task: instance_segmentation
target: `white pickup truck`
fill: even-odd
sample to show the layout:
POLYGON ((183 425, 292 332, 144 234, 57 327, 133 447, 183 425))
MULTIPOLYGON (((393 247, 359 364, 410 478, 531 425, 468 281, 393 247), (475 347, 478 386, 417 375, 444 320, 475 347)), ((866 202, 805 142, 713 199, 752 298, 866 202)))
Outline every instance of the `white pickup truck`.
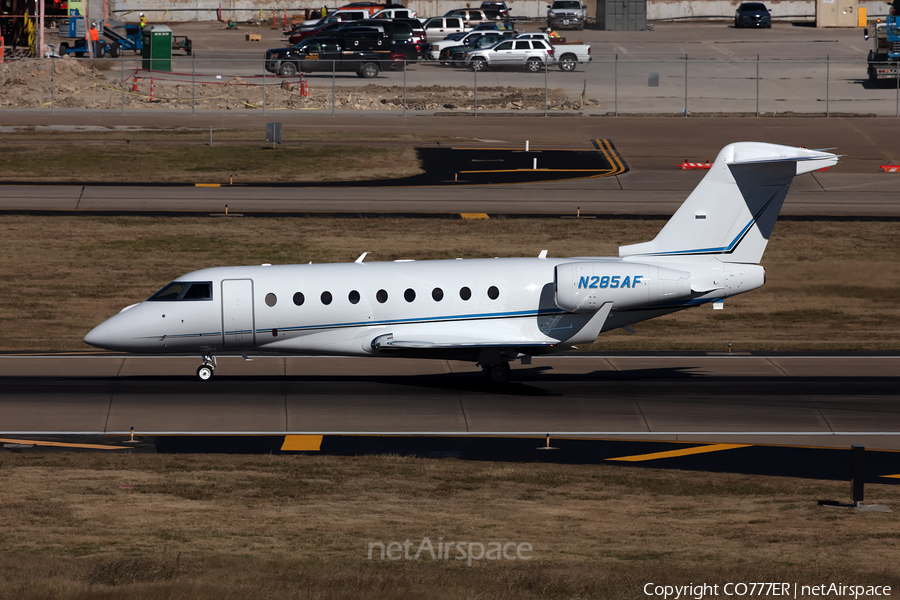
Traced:
POLYGON ((590 54, 590 46, 579 41, 575 42, 566 42, 564 38, 551 38, 547 33, 523 33, 516 36, 514 39, 523 39, 542 40, 552 46, 553 50, 549 64, 558 66, 563 71, 574 71, 578 64, 591 62, 592 58, 590 54))
POLYGON ((566 28, 571 28, 583 30, 587 19, 587 9, 580 0, 554 0, 552 4, 548 6, 547 15, 547 24, 551 29, 566 28))
POLYGON ((573 71, 579 63, 591 62, 590 46, 585 44, 569 44, 553 46, 545 33, 525 33, 511 39, 502 41, 492 47, 471 51, 466 55, 466 65, 477 71, 488 67, 495 68, 501 67, 524 68, 532 72, 539 72, 547 66, 555 65, 564 71, 573 71))

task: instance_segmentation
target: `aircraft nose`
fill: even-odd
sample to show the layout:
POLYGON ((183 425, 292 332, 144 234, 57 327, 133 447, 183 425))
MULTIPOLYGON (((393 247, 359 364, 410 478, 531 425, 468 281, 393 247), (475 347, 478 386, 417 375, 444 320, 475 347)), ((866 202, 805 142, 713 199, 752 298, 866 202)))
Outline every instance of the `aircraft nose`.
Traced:
POLYGON ((100 348, 106 348, 108 344, 109 340, 108 322, 103 322, 88 333, 84 338, 84 342, 92 346, 100 348))

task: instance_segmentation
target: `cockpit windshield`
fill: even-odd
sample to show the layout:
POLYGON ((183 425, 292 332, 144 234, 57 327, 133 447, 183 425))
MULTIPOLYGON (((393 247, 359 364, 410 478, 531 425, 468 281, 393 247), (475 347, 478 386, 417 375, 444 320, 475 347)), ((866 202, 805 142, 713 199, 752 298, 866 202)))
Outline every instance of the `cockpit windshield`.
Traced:
POLYGON ((177 281, 169 284, 150 297, 147 301, 179 301, 212 300, 212 282, 183 282, 177 281))

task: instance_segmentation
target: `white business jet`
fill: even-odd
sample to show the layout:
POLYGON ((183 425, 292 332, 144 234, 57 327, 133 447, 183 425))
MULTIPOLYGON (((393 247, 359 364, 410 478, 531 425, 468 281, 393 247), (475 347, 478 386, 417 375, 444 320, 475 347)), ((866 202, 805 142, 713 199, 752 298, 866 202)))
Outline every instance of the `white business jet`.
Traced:
POLYGON ((839 157, 829 152, 745 141, 728 145, 720 152, 707 175, 652 241, 620 247, 618 257, 549 258, 544 250, 538 257, 426 261, 363 262, 365 255, 347 264, 269 265, 208 268, 179 277, 145 301, 128 307, 87 333, 85 343, 109 350, 145 353, 200 353, 203 361, 196 374, 202 380, 212 379, 216 368, 215 352, 263 351, 328 355, 393 356, 477 361, 492 383, 508 382, 511 360, 571 349, 574 345, 593 343, 600 333, 756 289, 765 283, 765 270, 759 263, 794 176, 835 165, 839 157))

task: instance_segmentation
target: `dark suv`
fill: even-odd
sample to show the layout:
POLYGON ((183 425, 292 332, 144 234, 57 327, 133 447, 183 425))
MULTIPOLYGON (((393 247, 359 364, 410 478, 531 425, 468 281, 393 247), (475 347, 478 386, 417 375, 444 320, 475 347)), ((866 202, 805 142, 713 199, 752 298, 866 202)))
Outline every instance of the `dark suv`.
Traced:
POLYGON ((495 20, 500 19, 506 19, 509 15, 509 10, 505 1, 501 0, 484 0, 481 4, 480 9, 486 13, 491 18, 495 20))
POLYGON ((746 27, 771 28, 771 17, 770 13, 764 4, 759 2, 744 2, 738 8, 735 13, 734 24, 735 28, 746 27))

